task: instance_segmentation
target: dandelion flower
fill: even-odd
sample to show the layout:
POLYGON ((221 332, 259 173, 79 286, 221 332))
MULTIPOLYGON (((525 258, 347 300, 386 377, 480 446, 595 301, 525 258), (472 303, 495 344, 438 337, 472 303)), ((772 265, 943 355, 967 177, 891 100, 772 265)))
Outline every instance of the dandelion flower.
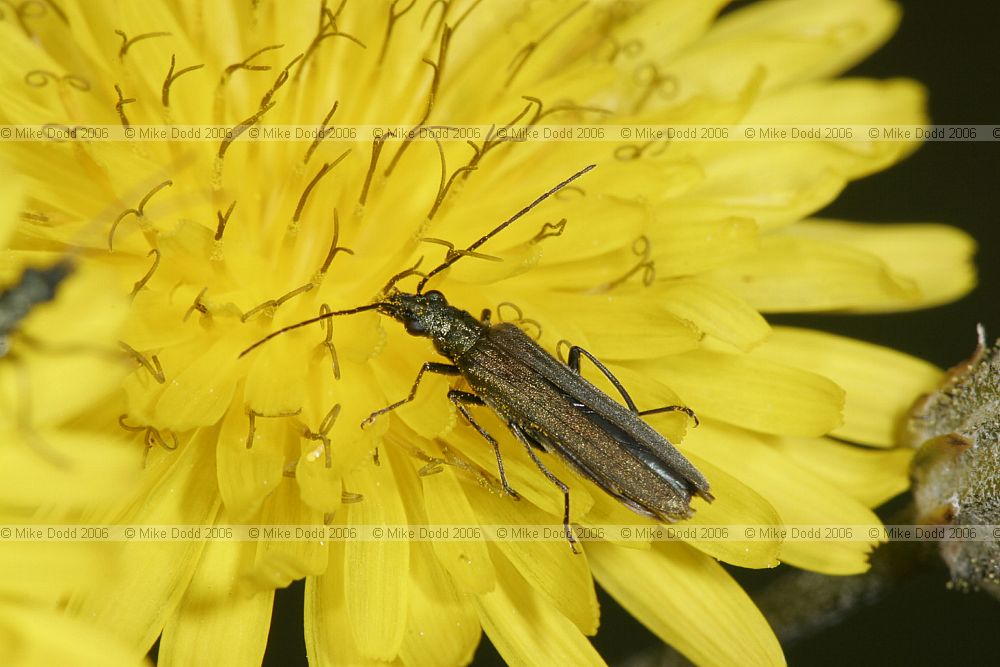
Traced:
MULTIPOLYGON (((473 314, 486 307, 535 330, 548 350, 565 338, 608 363, 642 408, 684 403, 703 417, 702 427, 688 431, 682 414, 652 421, 710 480, 715 503, 694 502, 695 523, 877 523, 870 508, 906 488, 907 454, 888 449, 892 426, 913 395, 933 384, 937 370, 898 353, 817 332, 769 326, 761 312, 908 309, 955 298, 971 287, 970 242, 956 230, 937 226, 889 227, 804 219, 833 199, 848 181, 892 165, 917 146, 862 138, 815 142, 506 141, 547 124, 922 123, 924 94, 916 83, 832 78, 886 40, 898 20, 898 7, 882 0, 764 2, 716 19, 722 2, 338 2, 86 3, 68 0, 6 17, 0 71, 9 100, 1 113, 4 123, 110 123, 132 128, 215 123, 230 132, 196 141, 9 143, 0 147, 27 180, 28 216, 19 240, 25 247, 71 245, 114 272, 131 303, 121 336, 136 364, 123 386, 128 426, 158 435, 145 461, 142 490, 96 520, 157 524, 559 524, 563 499, 493 415, 476 417, 498 439, 519 504, 497 492, 494 454, 474 430, 457 421, 442 378, 427 377, 416 400, 362 430, 357 425, 373 411, 405 396, 432 347, 369 311, 283 334, 241 359, 238 353, 270 332, 321 313, 369 303, 394 273, 447 252, 427 238, 462 248, 586 163, 600 168, 528 214, 482 249, 502 262, 467 257, 432 284, 473 314), (494 128, 467 141, 397 141, 348 133, 351 127, 378 123, 414 128, 475 124, 494 128), (327 128, 312 141, 263 141, 266 126, 308 124, 327 128), (97 233, 92 221, 113 202, 119 207, 97 233)), ((700 664, 780 664, 781 650, 763 617, 717 561, 753 568, 784 562, 832 574, 863 571, 872 542, 691 541, 653 544, 590 542, 575 556, 564 542, 394 541, 124 544, 119 577, 99 594, 77 594, 70 607, 116 631, 142 655, 160 635, 161 664, 259 662, 264 649, 274 590, 306 578, 305 634, 312 663, 459 664, 469 660, 484 631, 509 663, 600 664, 588 639, 599 626, 594 578, 654 632, 700 664)), ((643 521, 548 456, 545 465, 570 485, 574 523, 643 521)), ((119 426, 96 412, 86 426, 115 431, 119 426)))
MULTIPOLYGON (((0 543, 0 631, 5 636, 0 649, 0 662, 6 665, 136 665, 135 656, 107 630, 85 620, 68 617, 63 610, 67 596, 84 591, 98 595, 109 580, 104 554, 96 543, 72 541, 73 521, 84 509, 106 506, 131 490, 137 457, 124 439, 74 429, 73 420, 81 412, 93 409, 121 379, 125 370, 108 354, 93 354, 103 346, 112 353, 124 313, 116 294, 103 288, 108 277, 86 268, 73 272, 58 285, 58 301, 38 303, 13 324, 9 318, 16 309, 11 301, 28 269, 44 270, 60 259, 55 253, 2 251, 0 257, 4 330, 0 360, 0 523, 3 539, 0 543), (52 524, 56 533, 38 528, 38 524, 52 524)), ((4 168, 0 186, 0 246, 6 246, 22 207, 23 182, 4 168)))

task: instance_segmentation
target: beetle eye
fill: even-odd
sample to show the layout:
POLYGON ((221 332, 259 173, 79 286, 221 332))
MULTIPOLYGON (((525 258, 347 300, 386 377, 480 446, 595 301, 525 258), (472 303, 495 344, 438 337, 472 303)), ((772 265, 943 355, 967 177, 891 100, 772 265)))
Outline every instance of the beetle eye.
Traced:
POLYGON ((412 335, 423 335, 427 330, 425 324, 422 320, 412 319, 405 322, 405 328, 408 333, 412 335))
POLYGON ((435 290, 431 290, 423 295, 433 302, 443 303, 446 301, 444 295, 439 291, 435 290))

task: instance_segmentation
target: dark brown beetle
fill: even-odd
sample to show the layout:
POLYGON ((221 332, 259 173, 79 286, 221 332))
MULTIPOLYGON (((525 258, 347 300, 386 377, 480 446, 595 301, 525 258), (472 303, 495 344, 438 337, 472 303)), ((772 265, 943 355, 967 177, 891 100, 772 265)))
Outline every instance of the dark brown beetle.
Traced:
POLYGON ((351 309, 329 312, 273 332, 243 352, 240 357, 279 334, 333 317, 375 310, 402 323, 410 335, 430 338, 438 352, 452 363, 424 362, 407 397, 372 413, 361 426, 413 400, 423 376, 427 372, 464 377, 473 391, 450 390, 448 396, 463 417, 490 443, 496 456, 501 484, 510 495, 517 496, 507 481, 498 443, 473 417, 468 406, 488 406, 501 417, 541 471, 564 493, 564 528, 572 547, 576 540, 569 525, 569 488, 546 467, 534 451, 537 447, 557 456, 637 514, 668 522, 691 517, 691 496, 712 500, 707 480, 670 442, 639 418, 644 415, 675 410, 694 416, 688 407, 672 406, 640 412, 619 381, 602 363, 581 347, 571 346, 567 365, 559 361, 512 323, 491 324, 488 309, 479 320, 467 311, 449 305, 441 291, 422 292, 429 279, 466 256, 550 196, 595 167, 591 165, 551 189, 464 250, 451 252, 443 263, 422 276, 415 293, 401 292, 393 286, 399 279, 417 273, 413 268, 392 278, 377 302, 351 309), (580 355, 589 358, 621 393, 626 405, 615 401, 580 375, 580 355))

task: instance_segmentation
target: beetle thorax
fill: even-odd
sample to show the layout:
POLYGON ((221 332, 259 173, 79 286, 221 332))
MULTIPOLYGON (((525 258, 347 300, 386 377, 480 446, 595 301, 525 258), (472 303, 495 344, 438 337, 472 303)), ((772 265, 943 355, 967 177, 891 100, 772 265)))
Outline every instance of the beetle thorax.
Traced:
POLYGON ((469 313, 448 304, 441 292, 431 291, 424 294, 397 293, 384 299, 378 310, 402 323, 410 335, 431 338, 438 352, 453 361, 460 357, 475 344, 486 327, 469 313))

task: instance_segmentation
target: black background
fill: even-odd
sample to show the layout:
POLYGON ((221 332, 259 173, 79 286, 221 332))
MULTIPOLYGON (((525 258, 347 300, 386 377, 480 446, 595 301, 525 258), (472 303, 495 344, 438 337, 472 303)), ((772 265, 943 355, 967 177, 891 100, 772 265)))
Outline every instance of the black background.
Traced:
MULTIPOLYGON (((897 348, 946 367, 968 356, 975 343, 975 324, 983 322, 991 339, 1000 336, 1000 315, 996 301, 1000 284, 1000 251, 997 244, 997 199, 994 188, 1000 157, 1000 142, 930 142, 900 165, 850 185, 821 215, 872 222, 939 221, 965 229, 979 241, 980 286, 974 292, 957 303, 918 312, 886 315, 783 317, 779 321, 818 328, 897 348)), ((960 594, 945 590, 946 572, 942 569, 924 573, 873 606, 807 642, 785 648, 792 665, 879 665, 889 663, 930 664, 996 664, 998 652, 994 633, 1000 631, 1000 604, 981 594, 960 594)), ((1000 57, 994 42, 1000 22, 1000 3, 982 0, 949 3, 926 1, 904 2, 904 20, 892 41, 849 74, 882 78, 908 76, 923 82, 930 90, 931 118, 937 124, 1000 124, 1000 57)), ((275 665, 305 664, 301 624, 301 583, 279 593, 266 662, 275 665)), ((610 663, 620 662, 644 647, 656 646, 658 640, 606 597, 602 597, 602 627, 594 643, 610 663)), ((477 666, 502 663, 485 638, 476 657, 477 666)), ((759 573, 737 574, 751 590, 761 584, 759 573)))

